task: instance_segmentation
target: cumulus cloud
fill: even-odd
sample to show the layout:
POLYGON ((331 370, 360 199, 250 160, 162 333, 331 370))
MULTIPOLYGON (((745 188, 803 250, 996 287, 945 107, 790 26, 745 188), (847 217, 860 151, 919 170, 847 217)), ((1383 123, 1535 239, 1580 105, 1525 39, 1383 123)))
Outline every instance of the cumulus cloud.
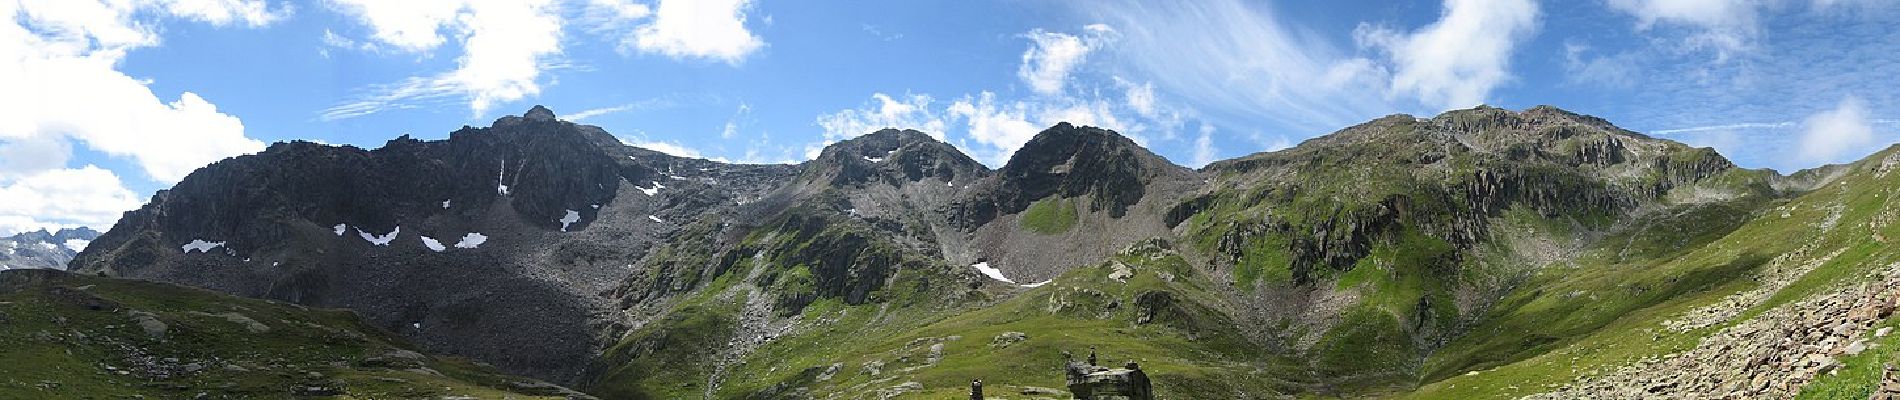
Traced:
MULTIPOLYGON (((242 122, 197 94, 185 91, 168 100, 153 92, 145 80, 133 78, 116 68, 129 51, 160 44, 156 23, 169 18, 203 22, 218 26, 263 26, 282 16, 260 1, 2 1, 0 11, 10 21, 0 25, 0 87, 7 88, 8 95, 0 99, 0 108, 15 113, 0 122, 0 184, 15 188, 66 168, 74 143, 107 155, 131 159, 149 178, 164 183, 175 182, 197 168, 222 158, 262 150, 263 143, 245 136, 242 122)), ((86 219, 58 213, 72 210, 61 208, 44 209, 52 214, 7 215, 15 208, 0 215, 17 221, 25 219, 86 219)), ((113 185, 93 192, 123 190, 116 175, 111 179, 83 179, 73 184, 113 185)), ((82 199, 64 199, 56 196, 81 191, 49 191, 45 202, 91 204, 82 199)), ((96 171, 81 177, 98 177, 96 171)))
POLYGON ((1832 163, 1850 161, 1855 158, 1862 157, 1876 149, 1877 139, 1864 101, 1857 97, 1850 96, 1842 100, 1835 108, 1809 116, 1802 124, 1803 131, 1800 136, 1798 153, 1802 159, 1822 163, 1832 163))
POLYGON ((872 101, 864 106, 819 116, 816 123, 826 130, 826 140, 806 147, 806 158, 815 157, 824 147, 835 142, 886 128, 915 129, 956 145, 979 161, 995 166, 1003 165, 1015 151, 1043 130, 1060 122, 1116 130, 1138 143, 1148 144, 1143 132, 1156 122, 1128 114, 1129 109, 1113 99, 1097 97, 1065 97, 1057 98, 1005 99, 994 92, 984 91, 974 95, 966 95, 946 105, 934 106, 931 96, 916 94, 894 97, 880 93, 872 94, 872 101), (951 133, 959 135, 949 139, 951 133))
MULTIPOLYGON (((710 59, 736 64, 765 46, 765 42, 746 27, 747 13, 751 7, 751 0, 660 0, 651 20, 635 28, 623 38, 623 45, 643 53, 657 54, 680 59, 710 59)), ((647 17, 630 6, 620 7, 621 22, 647 17)))
POLYGON ((1022 146, 1043 130, 1060 122, 1115 130, 1142 145, 1148 145, 1148 134, 1158 133, 1165 138, 1174 138, 1172 131, 1182 125, 1182 112, 1157 100, 1152 82, 1139 83, 1115 76, 1092 80, 1103 85, 1089 85, 1082 81, 1071 82, 1086 59, 1086 53, 1103 49, 1116 31, 1103 23, 1084 26, 1080 35, 1036 29, 1022 36, 1030 42, 1017 76, 1032 87, 1030 95, 1015 99, 989 90, 957 97, 945 106, 926 94, 906 94, 898 97, 876 92, 865 105, 818 116, 816 123, 825 130, 825 141, 806 146, 806 158, 815 157, 826 145, 885 128, 916 129, 957 146, 978 161, 1000 167, 1022 146), (1062 90, 1070 85, 1088 85, 1080 90, 1062 90))
POLYGON ((1429 105, 1444 109, 1461 108, 1481 104, 1493 89, 1511 79, 1509 68, 1511 57, 1517 47, 1536 33, 1539 11, 1533 0, 1446 0, 1441 18, 1430 25, 1409 34, 1387 28, 1362 25, 1354 34, 1361 43, 1384 51, 1389 57, 1393 70, 1390 88, 1393 92, 1410 95, 1429 105))
POLYGON ((977 96, 957 101, 948 108, 948 113, 967 122, 967 135, 979 143, 991 146, 978 154, 990 154, 986 162, 993 165, 1003 165, 1014 152, 1048 125, 1029 121, 1034 104, 1026 102, 998 102, 994 93, 984 92, 977 96))
POLYGON ((838 112, 820 116, 816 122, 824 131, 825 138, 828 143, 874 132, 886 128, 915 129, 931 135, 938 140, 942 140, 946 124, 941 115, 931 110, 932 97, 924 94, 907 94, 897 97, 882 93, 874 93, 870 102, 859 108, 842 110, 838 112))
POLYGON ((415 102, 457 98, 465 99, 474 115, 482 115, 495 105, 536 95, 540 92, 539 79, 553 57, 560 54, 562 21, 552 0, 510 0, 482 1, 464 0, 418 1, 331 0, 338 7, 372 30, 371 40, 405 52, 429 54, 452 38, 462 45, 456 69, 431 76, 414 77, 397 83, 373 86, 356 98, 323 111, 320 117, 330 120, 361 116, 393 108, 413 107, 415 102))
POLYGON ((1046 95, 1058 95, 1067 83, 1074 69, 1083 63, 1088 54, 1100 48, 1114 33, 1113 28, 1103 24, 1092 24, 1084 27, 1084 34, 1078 35, 1047 31, 1038 28, 1024 35, 1033 42, 1029 49, 1024 52, 1017 75, 1036 93, 1046 95))
POLYGON ((114 224, 123 212, 136 208, 141 204, 136 195, 125 188, 114 172, 90 165, 80 168, 42 170, 0 182, 0 236, 44 228, 53 229, 82 226, 103 230, 114 224))
POLYGON ((242 122, 192 91, 160 96, 145 82, 117 69, 130 51, 160 44, 159 23, 170 18, 222 26, 264 26, 280 19, 288 10, 271 8, 262 1, 226 0, 112 1, 62 0, 58 1, 0 1, 0 12, 9 22, 0 24, 0 85, 8 94, 0 99, 0 109, 10 110, 9 117, 0 120, 0 235, 23 230, 84 226, 107 228, 123 213, 141 204, 116 173, 90 164, 76 169, 69 166, 74 149, 80 146, 109 156, 129 159, 146 178, 168 184, 213 161, 263 149, 263 143, 245 136, 242 122))

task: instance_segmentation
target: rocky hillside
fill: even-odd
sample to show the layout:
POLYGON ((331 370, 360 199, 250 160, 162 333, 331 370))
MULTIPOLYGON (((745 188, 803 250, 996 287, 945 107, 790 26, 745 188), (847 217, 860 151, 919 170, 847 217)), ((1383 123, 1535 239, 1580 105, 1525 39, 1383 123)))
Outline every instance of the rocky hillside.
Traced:
POLYGON ((294 305, 241 298, 167 284, 92 277, 48 270, 0 271, 0 360, 0 398, 303 398, 322 397, 431 399, 449 397, 484 398, 558 399, 588 396, 536 380, 503 375, 477 362, 424 355, 381 330, 369 326, 348 311, 312 309, 294 305))
POLYGON ((50 232, 46 230, 19 233, 9 237, 0 237, 0 270, 19 269, 66 269, 69 262, 93 240, 97 239, 100 233, 88 228, 83 227, 72 229, 62 229, 56 232, 50 232))
MULTIPOLYGON (((1798 289, 1834 279, 1790 268, 1797 241, 1765 242, 1780 224, 1867 224, 1847 213, 1814 221, 1791 209, 1837 190, 1881 188, 1879 179, 1863 178, 1874 161, 1785 175, 1736 167, 1716 152, 1623 130, 1601 119, 1544 106, 1521 111, 1482 107, 1425 118, 1397 115, 1366 122, 1285 150, 1217 162, 1197 171, 1180 167, 1112 131, 1059 123, 1036 136, 999 169, 990 169, 926 132, 883 130, 834 144, 800 165, 738 165, 675 157, 625 145, 598 127, 568 123, 539 106, 484 128, 466 127, 437 142, 398 138, 375 150, 292 142, 202 168, 119 222, 72 263, 80 271, 181 283, 246 296, 349 310, 428 351, 460 355, 611 398, 952 398, 973 379, 1026 395, 1060 396, 1059 353, 1097 347, 1110 359, 1139 361, 1170 398, 1270 398, 1288 395, 1530 395, 1535 388, 1491 376, 1548 384, 1551 390, 1586 372, 1538 368, 1556 357, 1590 358, 1606 372, 1661 350, 1601 345, 1643 318, 1748 289, 1749 301, 1792 293, 1762 281, 1779 279, 1798 289)), ((1703 311, 1704 319, 1739 321, 1778 313, 1703 311)), ((1722 324, 1682 328, 1684 346, 1722 324)))

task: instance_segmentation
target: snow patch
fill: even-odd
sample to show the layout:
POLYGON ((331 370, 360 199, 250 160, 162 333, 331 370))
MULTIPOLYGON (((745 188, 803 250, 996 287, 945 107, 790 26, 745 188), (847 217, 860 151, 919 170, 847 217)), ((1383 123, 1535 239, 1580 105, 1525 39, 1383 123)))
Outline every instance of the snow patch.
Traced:
POLYGON ((374 245, 381 246, 387 246, 396 238, 400 231, 400 226, 397 226, 389 233, 385 235, 374 235, 357 228, 360 237, 365 240, 374 245))
POLYGON ((510 195, 510 190, 509 186, 504 184, 505 185, 498 185, 497 190, 500 195, 510 195))
POLYGON ((665 186, 656 181, 651 182, 652 188, 637 187, 640 191, 649 196, 653 196, 657 194, 661 189, 665 189, 665 186))
POLYGON ((335 235, 341 236, 345 233, 348 228, 347 224, 340 223, 336 225, 335 224, 334 229, 335 235))
POLYGON ((452 201, 453 200, 445 200, 441 202, 441 206, 443 209, 447 209, 451 207, 452 201))
POLYGON ((1047 280, 1039 282, 1028 284, 1021 285, 1021 287, 1030 288, 1034 288, 1038 287, 1043 286, 1052 282, 1052 278, 1051 280, 1047 280))
POLYGON ((972 265, 972 267, 976 269, 981 273, 993 279, 1008 283, 1015 283, 1014 281, 1004 276, 1000 270, 992 267, 986 262, 979 262, 972 265))
POLYGON ((885 160, 885 158, 877 157, 863 156, 864 160, 874 163, 879 163, 885 160))
POLYGON ((189 253, 196 251, 203 253, 209 253, 210 250, 225 246, 226 241, 211 242, 200 239, 194 239, 193 241, 182 246, 181 247, 184 253, 189 253))
POLYGON ((472 249, 477 248, 487 240, 486 236, 480 233, 475 233, 471 232, 464 235, 454 246, 457 248, 472 249))
POLYGON ((580 214, 574 210, 566 210, 565 215, 558 221, 562 224, 561 231, 563 232, 567 232, 570 225, 579 221, 581 218, 580 214))
POLYGON ((665 221, 660 218, 656 216, 652 215, 648 215, 647 218, 654 222, 658 223, 662 223, 665 221))
POLYGON ((436 252, 441 252, 447 248, 436 239, 426 236, 420 236, 421 240, 426 247, 436 252))

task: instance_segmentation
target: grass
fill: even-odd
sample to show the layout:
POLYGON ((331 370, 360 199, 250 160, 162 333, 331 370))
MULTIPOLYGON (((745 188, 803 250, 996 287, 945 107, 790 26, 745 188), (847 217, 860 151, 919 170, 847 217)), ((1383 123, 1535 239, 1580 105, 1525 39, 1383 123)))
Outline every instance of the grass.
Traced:
POLYGON ((1072 200, 1052 196, 1032 203, 1020 216, 1020 225, 1025 229, 1039 234, 1050 235, 1066 233, 1073 228, 1077 220, 1077 209, 1072 200))
POLYGON ((1060 353, 1066 349, 1082 359, 1092 345, 1111 366, 1137 360, 1155 379, 1159 394, 1172 398, 1228 397, 1237 392, 1260 393, 1295 392, 1311 386, 1293 358, 1267 353, 1234 330, 1237 324, 1216 308, 1221 296, 1207 291, 1211 284, 1178 256, 1128 255, 1116 258, 1136 272, 1124 282, 1107 278, 1114 267, 1109 263, 1074 269, 1045 286, 1029 290, 994 305, 975 304, 946 310, 933 303, 851 305, 824 299, 803 310, 803 321, 823 321, 810 329, 777 339, 738 364, 716 398, 767 397, 787 387, 806 387, 816 396, 872 392, 907 382, 919 382, 925 389, 899 398, 929 399, 966 396, 969 381, 981 378, 992 393, 1010 393, 1023 387, 1063 388, 1060 353), (992 340, 1005 332, 1024 332, 1029 340, 1005 346, 992 346, 992 340), (942 361, 929 363, 931 345, 942 345, 942 361), (1143 314, 1153 316, 1149 323, 1137 323, 1143 314), (870 365, 881 365, 874 376, 870 365))
POLYGON ((158 283, 82 276, 53 271, 10 271, 0 274, 0 360, 0 398, 107 398, 134 397, 185 398, 201 393, 216 397, 290 398, 292 386, 313 385, 340 387, 344 398, 436 398, 450 394, 481 397, 554 398, 514 392, 507 388, 511 382, 534 382, 500 374, 492 368, 453 358, 386 359, 377 357, 410 348, 400 340, 343 311, 317 310, 158 283), (149 313, 167 326, 163 338, 149 337, 130 316, 131 310, 149 313), (270 329, 262 333, 216 314, 238 313, 270 329))

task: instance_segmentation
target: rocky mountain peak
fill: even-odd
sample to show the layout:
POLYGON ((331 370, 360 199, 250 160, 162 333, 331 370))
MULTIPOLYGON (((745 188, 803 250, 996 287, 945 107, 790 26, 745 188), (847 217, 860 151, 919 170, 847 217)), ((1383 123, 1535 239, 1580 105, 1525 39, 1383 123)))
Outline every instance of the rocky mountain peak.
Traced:
POLYGON ((927 134, 916 130, 883 129, 875 132, 829 145, 807 166, 806 181, 842 186, 858 185, 872 181, 882 181, 894 185, 928 179, 956 182, 965 181, 986 175, 987 169, 954 147, 927 134))
POLYGON ((57 231, 42 230, 20 233, 6 237, 0 237, 0 270, 17 269, 64 269, 77 253, 91 241, 97 239, 100 233, 86 227, 61 229, 57 231))
POLYGON ((535 105, 523 114, 524 118, 533 121, 551 121, 556 119, 555 113, 549 109, 541 105, 535 105))
POLYGON ((1053 195, 1064 197, 1090 196, 1091 210, 1108 210, 1112 216, 1120 217, 1127 208, 1143 198, 1151 182, 1163 176, 1190 176, 1192 171, 1169 162, 1115 131, 1089 126, 1077 126, 1063 122, 1043 131, 1015 152, 1006 165, 998 172, 1001 177, 1000 188, 996 193, 995 204, 1003 214, 1023 210, 1032 202, 1053 195))

